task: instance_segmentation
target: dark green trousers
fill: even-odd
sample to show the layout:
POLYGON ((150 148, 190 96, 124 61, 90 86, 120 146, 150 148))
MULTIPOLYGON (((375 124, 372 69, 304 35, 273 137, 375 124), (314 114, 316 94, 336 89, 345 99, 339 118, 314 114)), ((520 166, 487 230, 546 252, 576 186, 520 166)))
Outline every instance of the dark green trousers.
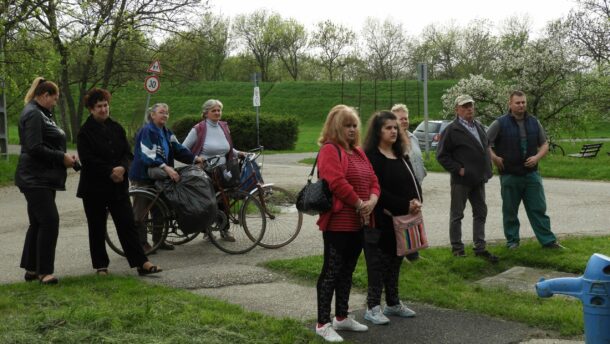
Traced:
POLYGON ((546 201, 541 177, 538 172, 532 172, 524 176, 506 175, 500 175, 501 185, 501 189, 504 233, 507 240, 507 245, 520 242, 519 232, 520 224, 518 217, 518 211, 521 201, 523 201, 528 218, 538 241, 543 245, 549 244, 556 241, 556 237, 551 230, 550 219, 546 214, 546 201))

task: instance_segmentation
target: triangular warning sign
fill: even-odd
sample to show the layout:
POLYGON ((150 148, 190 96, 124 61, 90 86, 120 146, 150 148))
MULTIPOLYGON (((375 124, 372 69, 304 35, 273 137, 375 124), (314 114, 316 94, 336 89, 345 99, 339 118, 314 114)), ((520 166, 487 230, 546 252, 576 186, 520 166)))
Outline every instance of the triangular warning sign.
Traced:
POLYGON ((162 74, 162 70, 161 68, 160 61, 158 60, 156 60, 152 62, 147 71, 149 73, 162 74))

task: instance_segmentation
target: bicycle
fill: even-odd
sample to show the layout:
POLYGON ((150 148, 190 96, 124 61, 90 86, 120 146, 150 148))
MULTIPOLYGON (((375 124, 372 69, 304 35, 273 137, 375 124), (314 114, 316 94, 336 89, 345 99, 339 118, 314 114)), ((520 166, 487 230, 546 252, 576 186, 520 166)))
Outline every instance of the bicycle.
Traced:
POLYGON ((550 136, 548 140, 549 146, 549 152, 552 154, 561 153, 562 156, 565 156, 565 152, 564 148, 559 145, 560 144, 555 143, 551 137, 550 136))
POLYGON ((293 241, 299 234, 302 226, 303 218, 303 214, 296 209, 296 204, 297 192, 292 192, 271 183, 265 185, 256 159, 261 155, 264 147, 259 147, 246 153, 242 166, 241 184, 240 187, 243 191, 247 191, 249 195, 245 201, 243 206, 248 207, 250 202, 258 201, 262 205, 266 218, 266 224, 265 235, 258 244, 262 247, 272 249, 282 247, 293 241))
MULTIPOLYGON (((209 236, 211 243, 224 252, 232 254, 246 253, 256 247, 264 235, 265 229, 265 217, 262 207, 259 202, 250 202, 246 207, 244 204, 248 194, 238 189, 225 189, 218 185, 216 195, 219 208, 216 220, 207 228, 201 230, 209 236), (234 243, 221 240, 220 231, 229 231, 235 238, 234 243)), ((156 241, 150 240, 153 244, 151 249, 145 253, 150 254, 155 252, 164 241, 173 244, 182 244, 194 239, 201 231, 194 233, 185 233, 180 229, 176 219, 176 215, 170 204, 163 196, 163 191, 152 185, 144 187, 134 187, 130 189, 129 194, 131 198, 138 196, 148 201, 148 209, 142 220, 149 240, 155 231, 160 239, 156 241)), ((115 231, 106 231, 106 242, 111 249, 120 255, 124 255, 116 235, 115 231)), ((214 184, 219 182, 213 178, 214 184)))

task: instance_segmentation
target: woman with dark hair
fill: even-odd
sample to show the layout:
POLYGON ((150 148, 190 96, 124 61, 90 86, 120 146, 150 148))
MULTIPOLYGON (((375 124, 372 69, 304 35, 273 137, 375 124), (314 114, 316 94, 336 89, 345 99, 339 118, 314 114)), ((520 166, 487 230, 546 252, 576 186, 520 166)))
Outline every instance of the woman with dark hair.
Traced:
POLYGON ((413 168, 409 160, 409 156, 404 153, 408 151, 408 142, 397 121, 397 117, 391 111, 381 111, 373 115, 370 119, 364 146, 365 151, 374 169, 381 188, 381 195, 373 213, 375 226, 374 230, 379 231, 379 240, 365 240, 364 251, 367 265, 368 281, 367 309, 364 318, 375 324, 386 324, 391 321, 385 315, 391 315, 403 317, 412 317, 416 315, 399 300, 398 287, 399 272, 403 257, 397 255, 395 238, 392 217, 385 212, 386 209, 393 215, 415 214, 421 211, 421 188, 413 172, 413 168), (381 312, 381 294, 385 287, 386 306, 381 312))
POLYGON ((353 274, 358 259, 362 250, 362 226, 371 220, 371 215, 379 196, 379 185, 373 169, 360 145, 359 129, 360 125, 359 117, 353 108, 343 105, 337 105, 330 110, 318 141, 321 148, 318 157, 319 178, 326 180, 332 193, 332 207, 330 211, 321 214, 317 223, 322 233, 324 245, 324 262, 317 284, 318 323, 315 332, 327 341, 336 342, 342 341, 342 337, 334 330, 367 331, 368 327, 348 316, 348 306, 353 274), (335 298, 335 316, 331 323, 330 313, 333 294, 335 298))
POLYGON ((20 266, 26 270, 24 278, 27 281, 39 280, 41 284, 58 284, 58 279, 53 275, 54 269, 55 251, 59 229, 59 216, 55 202, 56 190, 64 191, 67 174, 66 169, 75 166, 77 160, 75 156, 66 153, 66 139, 64 131, 55 124, 51 111, 56 104, 59 97, 59 90, 56 84, 41 77, 37 77, 33 82, 24 99, 25 106, 19 118, 19 134, 21 149, 15 177, 15 183, 26 198, 28 215, 30 223, 26 236, 20 266))
POLYGON ((109 116, 110 110, 109 104, 111 97, 110 93, 104 89, 92 88, 85 97, 85 104, 90 114, 78 134, 77 143, 78 154, 82 162, 82 169, 77 194, 82 200, 88 224, 90 253, 93 267, 98 275, 108 275, 109 258, 106 251, 105 240, 107 217, 109 213, 113 217, 120 243, 131 268, 137 267, 138 273, 143 275, 161 272, 160 268, 149 262, 139 241, 139 236, 135 226, 132 207, 128 192, 129 183, 127 177, 130 161, 133 157, 124 128, 109 116))

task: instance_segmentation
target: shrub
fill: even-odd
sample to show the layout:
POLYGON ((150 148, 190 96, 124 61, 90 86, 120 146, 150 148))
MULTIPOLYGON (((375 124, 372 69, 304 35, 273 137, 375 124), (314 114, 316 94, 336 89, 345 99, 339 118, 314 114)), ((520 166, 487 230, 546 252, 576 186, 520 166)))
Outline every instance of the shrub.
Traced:
MULTIPOLYGON (((298 133, 298 120, 293 116, 275 116, 267 114, 261 114, 259 118, 260 142, 266 149, 273 150, 290 150, 294 149, 298 133)), ((255 148, 257 143, 256 126, 256 117, 251 113, 225 113, 221 119, 229 124, 234 145, 237 149, 244 150, 255 148)), ((201 116, 186 116, 173 123, 172 130, 176 136, 181 142, 185 139, 192 127, 201 120, 201 116)))

